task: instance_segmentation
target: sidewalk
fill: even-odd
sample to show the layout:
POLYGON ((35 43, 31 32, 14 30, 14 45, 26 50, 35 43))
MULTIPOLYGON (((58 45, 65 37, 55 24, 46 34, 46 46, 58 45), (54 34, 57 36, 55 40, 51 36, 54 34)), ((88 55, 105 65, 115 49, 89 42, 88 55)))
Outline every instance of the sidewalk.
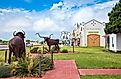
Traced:
POLYGON ((79 76, 78 69, 77 68, 74 60, 55 60, 54 62, 54 66, 55 66, 53 70, 48 71, 43 77, 43 79, 80 79, 80 74, 79 76))
POLYGON ((120 74, 121 76, 121 69, 78 69, 81 76, 82 75, 119 75, 120 74))

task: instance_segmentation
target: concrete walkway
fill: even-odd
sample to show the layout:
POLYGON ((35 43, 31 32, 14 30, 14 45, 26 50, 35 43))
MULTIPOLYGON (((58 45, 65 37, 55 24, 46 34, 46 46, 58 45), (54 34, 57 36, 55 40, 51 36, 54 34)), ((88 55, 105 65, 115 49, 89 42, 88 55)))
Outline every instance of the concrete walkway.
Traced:
POLYGON ((121 76, 121 69, 78 69, 81 76, 82 75, 119 75, 120 74, 121 76))
POLYGON ((80 79, 80 76, 77 68, 74 60, 55 60, 54 63, 54 67, 55 65, 54 69, 47 72, 46 73, 43 77, 43 79, 80 79))

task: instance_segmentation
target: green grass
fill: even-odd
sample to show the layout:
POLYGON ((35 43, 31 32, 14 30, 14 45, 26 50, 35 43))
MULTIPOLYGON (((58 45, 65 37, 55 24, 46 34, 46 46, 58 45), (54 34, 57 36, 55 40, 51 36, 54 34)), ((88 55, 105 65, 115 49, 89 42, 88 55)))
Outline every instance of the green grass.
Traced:
MULTIPOLYGON (((69 54, 56 54, 54 55, 54 59, 61 60, 75 60, 78 68, 121 68, 121 54, 119 53, 112 53, 108 51, 105 51, 105 49, 100 47, 82 47, 84 48, 80 47, 75 47, 75 51, 77 51, 81 53, 69 54)), ((1 61, 4 62, 4 51, 0 51, 0 63, 1 61)), ((68 46, 68 47, 66 46, 62 48, 61 47, 61 51, 63 49, 68 49, 68 51, 72 51, 73 49, 73 48, 68 46)), ((29 52, 30 49, 28 48, 26 48, 26 52, 29 52)))
MULTIPOLYGON (((73 53, 69 54, 54 54, 54 59, 63 60, 75 60, 78 68, 121 68, 121 56, 120 52, 118 53, 114 53, 107 51, 103 48, 99 47, 75 47, 75 51, 77 51, 80 53, 71 54, 73 53)), ((80 76, 81 79, 120 79, 121 77, 121 75, 95 75, 91 76, 88 75, 84 76, 80 76)), ((0 51, 0 62, 4 62, 4 51, 0 51)), ((61 50, 64 49, 68 49, 68 51, 73 51, 73 49, 74 48, 70 47, 64 46, 66 47, 61 48, 61 50)), ((31 50, 28 48, 26 48, 26 52, 28 52, 31 50)))
POLYGON ((3 62, 4 60, 5 55, 5 51, 1 50, 0 51, 0 62, 3 62))
MULTIPOLYGON (((0 62, 4 62, 5 58, 5 51, 4 50, 0 50, 0 62)), ((27 53, 31 50, 30 49, 29 47, 26 47, 26 51, 27 53)), ((7 54, 7 58, 8 60, 9 51, 8 49, 7 54)))
MULTIPOLYGON (((106 50, 104 48, 96 47, 91 47, 85 48, 77 47, 76 46, 75 51, 79 51, 81 53, 75 54, 64 54, 54 55, 54 59, 63 60, 75 60, 78 68, 121 68, 121 54, 117 53, 112 53, 108 51, 104 51, 106 50)), ((70 51, 74 50, 71 48, 73 47, 64 47, 61 49, 68 49, 70 51)))
POLYGON ((80 76, 80 79, 121 79, 121 75, 99 75, 89 76, 85 75, 87 76, 80 76))

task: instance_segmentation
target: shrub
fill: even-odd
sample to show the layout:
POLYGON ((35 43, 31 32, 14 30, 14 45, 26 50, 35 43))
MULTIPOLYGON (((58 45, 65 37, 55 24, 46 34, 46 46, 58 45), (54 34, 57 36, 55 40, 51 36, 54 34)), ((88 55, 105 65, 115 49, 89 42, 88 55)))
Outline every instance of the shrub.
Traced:
POLYGON ((63 49, 62 48, 61 53, 68 53, 68 50, 67 49, 63 49))
POLYGON ((37 53, 37 51, 39 47, 35 47, 29 51, 32 53, 37 53))
POLYGON ((31 76, 38 76, 38 63, 32 59, 27 57, 19 59, 17 64, 13 64, 12 67, 12 73, 16 76, 22 77, 31 76))
MULTIPOLYGON (((54 46, 55 47, 52 47, 51 51, 53 52, 57 52, 58 54, 58 48, 54 46)), ((60 48, 59 49, 60 51, 60 48)))
POLYGON ((38 48, 37 53, 41 54, 41 48, 38 48))
MULTIPOLYGON (((18 62, 17 64, 13 64, 12 67, 12 72, 15 76, 24 77, 39 77, 39 71, 38 73, 39 67, 39 58, 34 58, 34 59, 26 57, 25 58, 21 58, 18 62)), ((41 57, 41 68, 43 73, 45 70, 51 69, 51 62, 49 58, 47 57, 41 57)))
POLYGON ((44 47, 44 51, 43 54, 45 54, 49 52, 48 48, 46 47, 44 47))
POLYGON ((0 78, 3 77, 1 78, 10 77, 12 76, 11 72, 11 68, 8 66, 0 66, 0 78))
POLYGON ((48 48, 46 47, 44 47, 44 52, 42 47, 42 53, 45 54, 49 52, 48 48))
POLYGON ((41 48, 37 47, 35 47, 29 51, 32 53, 41 53, 41 48))
POLYGON ((18 59, 14 56, 11 57, 12 61, 16 61, 18 59))
POLYGON ((41 63, 41 67, 42 71, 46 71, 52 69, 53 68, 52 65, 51 59, 48 57, 42 57, 41 63))

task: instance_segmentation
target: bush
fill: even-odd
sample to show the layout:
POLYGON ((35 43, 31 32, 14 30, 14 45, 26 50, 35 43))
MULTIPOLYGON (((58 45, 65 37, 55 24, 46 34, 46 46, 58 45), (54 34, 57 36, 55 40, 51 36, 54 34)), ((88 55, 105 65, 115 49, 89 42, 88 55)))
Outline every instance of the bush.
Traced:
POLYGON ((51 59, 48 57, 42 57, 41 63, 41 67, 42 71, 46 71, 52 69, 53 68, 52 65, 51 59))
POLYGON ((8 66, 0 66, 0 78, 11 77, 12 76, 11 72, 11 68, 8 66))
POLYGON ((46 47, 44 47, 44 51, 43 54, 45 54, 49 52, 48 48, 46 47))
POLYGON ((38 48, 37 53, 41 54, 41 48, 38 48))
POLYGON ((38 47, 34 47, 34 48, 30 50, 30 53, 41 53, 41 49, 38 47))
MULTIPOLYGON (((56 53, 57 52, 58 54, 58 47, 53 46, 51 49, 51 51, 56 53)), ((60 46, 59 49, 60 51, 60 46)))
MULTIPOLYGON (((39 71, 38 73, 39 67, 39 58, 34 58, 34 59, 26 57, 25 58, 21 58, 18 62, 17 64, 13 64, 12 67, 12 72, 15 76, 24 77, 39 77, 39 71)), ((47 57, 41 57, 41 66, 42 72, 43 72, 52 68, 51 66, 51 62, 49 58, 47 57)))
POLYGON ((68 50, 67 49, 63 49, 62 51, 61 49, 61 53, 68 53, 68 50))
POLYGON ((12 61, 16 61, 18 59, 14 56, 11 57, 12 61))
POLYGON ((35 47, 29 51, 32 53, 37 53, 37 51, 39 47, 35 47))

